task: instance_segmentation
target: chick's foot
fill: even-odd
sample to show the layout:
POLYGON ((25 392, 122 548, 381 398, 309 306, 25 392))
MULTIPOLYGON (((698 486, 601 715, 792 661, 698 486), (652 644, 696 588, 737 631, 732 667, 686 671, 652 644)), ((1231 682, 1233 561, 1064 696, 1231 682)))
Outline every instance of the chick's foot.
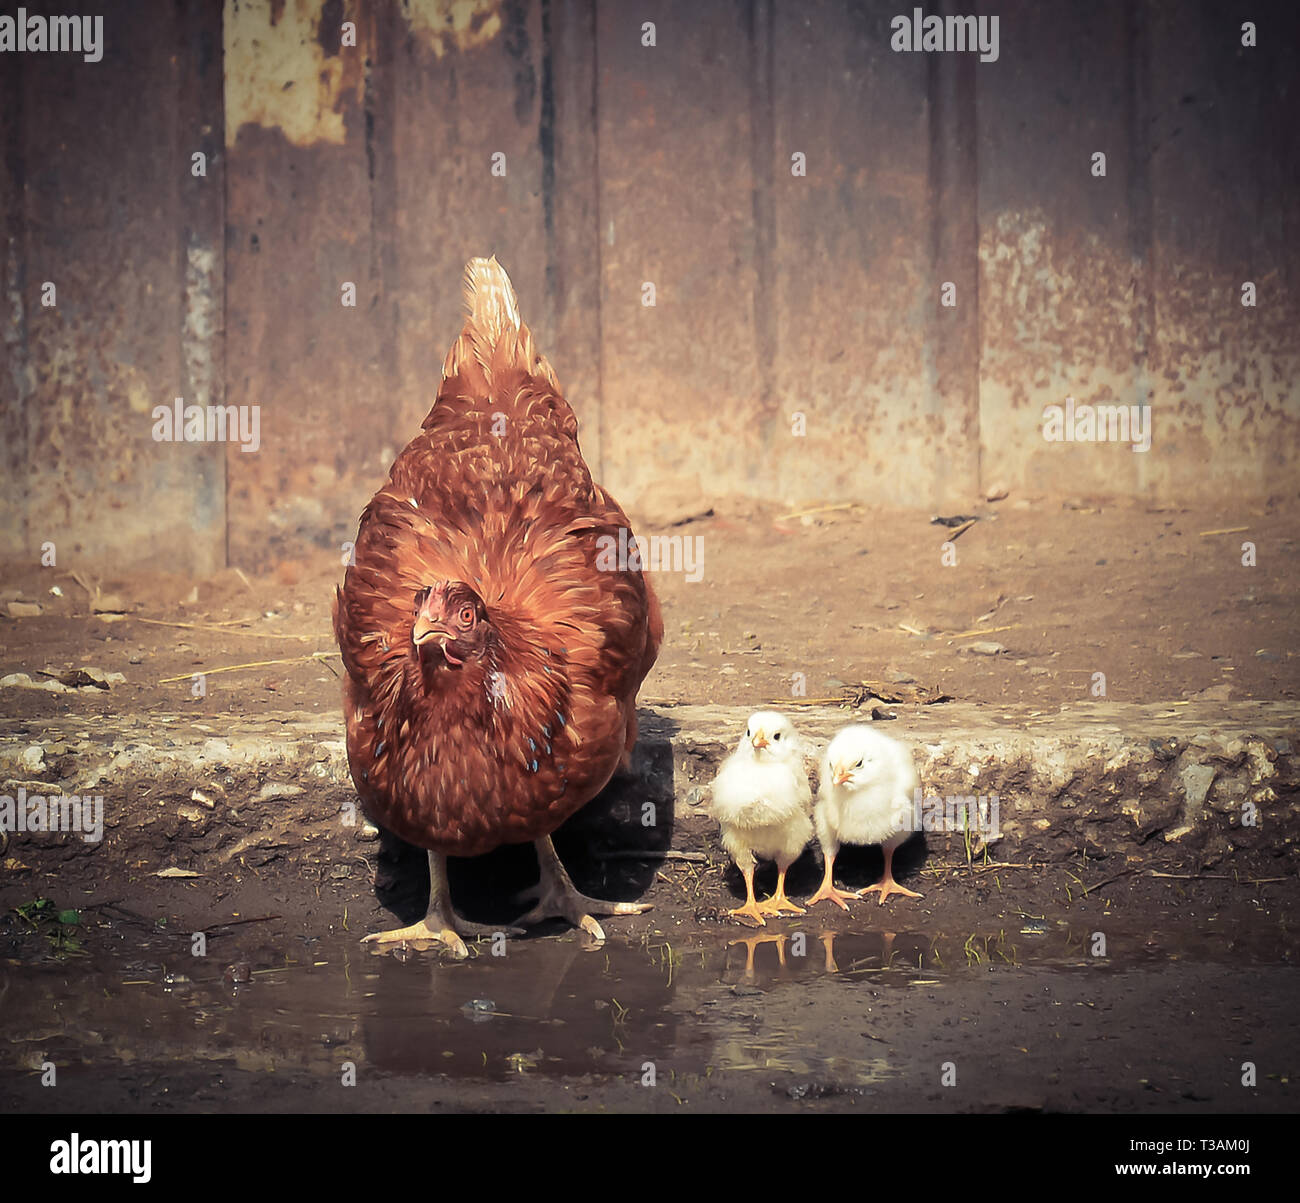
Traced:
POLYGON ((886 877, 880 882, 866 887, 856 896, 863 897, 873 891, 879 891, 878 901, 880 905, 884 904, 887 898, 893 894, 897 894, 912 898, 921 898, 923 895, 903 887, 896 882, 891 875, 886 877))

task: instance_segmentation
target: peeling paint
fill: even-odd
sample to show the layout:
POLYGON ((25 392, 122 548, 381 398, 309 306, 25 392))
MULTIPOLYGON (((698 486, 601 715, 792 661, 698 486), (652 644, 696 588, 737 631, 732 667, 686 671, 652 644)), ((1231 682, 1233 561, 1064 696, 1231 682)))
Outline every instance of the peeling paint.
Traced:
MULTIPOLYGON (((365 51, 363 44, 335 55, 328 54, 319 35, 320 5, 314 0, 226 0, 223 33, 225 60, 226 146, 235 146, 241 127, 251 124, 279 130, 293 145, 306 146, 318 143, 342 144, 347 140, 343 108, 349 95, 359 103, 362 94, 365 51)), ((365 23, 358 20, 358 41, 364 38, 365 23)), ((358 19, 355 13, 347 11, 344 19, 358 19)))
POLYGON ((188 403, 206 407, 212 398, 213 365, 212 348, 219 335, 219 316, 213 285, 216 254, 213 248, 192 243, 187 249, 187 261, 185 279, 185 313, 182 331, 182 351, 190 395, 186 399, 188 403))
POLYGON ((487 44, 502 31, 499 0, 402 0, 399 11, 413 31, 440 59, 453 50, 462 52, 487 44))

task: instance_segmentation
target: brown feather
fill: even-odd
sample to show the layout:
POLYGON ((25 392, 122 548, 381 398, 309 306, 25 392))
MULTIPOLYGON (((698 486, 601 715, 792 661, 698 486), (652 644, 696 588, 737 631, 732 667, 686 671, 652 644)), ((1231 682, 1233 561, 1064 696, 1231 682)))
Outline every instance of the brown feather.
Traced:
POLYGON ((361 517, 354 556, 335 601, 334 626, 347 673, 345 699, 349 764, 361 799, 375 820, 410 842, 438 852, 467 856, 546 835, 600 791, 636 741, 636 692, 655 661, 664 626, 649 580, 639 571, 600 571, 596 565, 600 539, 631 527, 619 505, 591 478, 578 445, 577 420, 519 316, 510 280, 494 260, 473 260, 467 269, 470 317, 449 353, 436 403, 361 517), (413 644, 416 595, 445 580, 465 582, 484 603, 493 636, 486 654, 454 668, 413 644))

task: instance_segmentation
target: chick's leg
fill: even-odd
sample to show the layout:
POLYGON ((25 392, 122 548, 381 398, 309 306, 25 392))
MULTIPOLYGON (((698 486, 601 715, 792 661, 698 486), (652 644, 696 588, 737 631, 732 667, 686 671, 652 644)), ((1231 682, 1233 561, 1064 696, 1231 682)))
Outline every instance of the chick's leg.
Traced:
POLYGON ((753 880, 755 869, 755 862, 752 854, 742 859, 736 859, 737 866, 741 871, 745 881, 746 889, 746 901, 743 906, 727 911, 730 916, 740 918, 751 918, 760 926, 766 926, 766 922, 756 900, 753 885, 753 880))
POLYGON ((785 881, 786 873, 792 861, 785 861, 778 857, 778 879, 774 896, 757 906, 764 915, 778 915, 783 913, 800 914, 806 913, 805 909, 789 900, 785 891, 785 881))
POLYGON ((363 938, 363 943, 377 945, 424 942, 442 944, 457 959, 463 959, 469 955, 465 943, 456 930, 454 917, 450 905, 445 856, 431 851, 428 854, 429 861, 430 891, 428 907, 425 917, 413 925, 395 930, 370 934, 363 938))
POLYGON ((592 913, 608 916, 639 914, 651 909, 651 904, 609 901, 592 898, 577 891, 554 849, 551 839, 548 835, 535 842, 539 863, 540 881, 531 893, 537 898, 536 904, 515 923, 525 927, 553 917, 563 918, 586 931, 598 940, 604 941, 606 935, 592 913))
POLYGON ((860 897, 856 892, 848 892, 840 890, 833 885, 833 874, 834 862, 838 851, 837 847, 822 848, 825 868, 823 881, 817 892, 808 899, 809 907, 823 901, 830 901, 848 911, 847 899, 860 897))
POLYGON ((883 846, 884 860, 884 876, 880 882, 864 888, 858 896, 863 896, 872 891, 879 891, 879 904, 883 905, 889 896, 896 893, 910 898, 921 898, 922 895, 901 886, 894 880, 892 873, 892 859, 895 848, 887 844, 883 846))

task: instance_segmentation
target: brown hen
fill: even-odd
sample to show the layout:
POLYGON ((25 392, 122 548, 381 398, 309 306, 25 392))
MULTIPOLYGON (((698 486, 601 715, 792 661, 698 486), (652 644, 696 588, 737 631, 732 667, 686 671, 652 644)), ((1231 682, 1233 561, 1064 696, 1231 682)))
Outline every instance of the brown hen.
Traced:
POLYGON ((636 691, 655 661, 663 630, 658 603, 646 575, 616 555, 631 537, 628 520, 616 502, 592 479, 579 448, 576 418, 520 316, 510 279, 494 259, 472 259, 465 272, 469 319, 446 359, 437 401, 361 517, 354 558, 335 600, 334 626, 347 674, 344 693, 349 764, 362 804, 376 822, 428 852, 431 888, 427 915, 414 926, 367 937, 371 941, 432 940, 466 955, 447 893, 446 856, 477 856, 505 843, 536 842, 541 873, 537 902, 520 923, 558 915, 604 938, 592 914, 638 913, 645 905, 592 900, 576 892, 551 843, 550 834, 601 790, 636 742, 636 691))

